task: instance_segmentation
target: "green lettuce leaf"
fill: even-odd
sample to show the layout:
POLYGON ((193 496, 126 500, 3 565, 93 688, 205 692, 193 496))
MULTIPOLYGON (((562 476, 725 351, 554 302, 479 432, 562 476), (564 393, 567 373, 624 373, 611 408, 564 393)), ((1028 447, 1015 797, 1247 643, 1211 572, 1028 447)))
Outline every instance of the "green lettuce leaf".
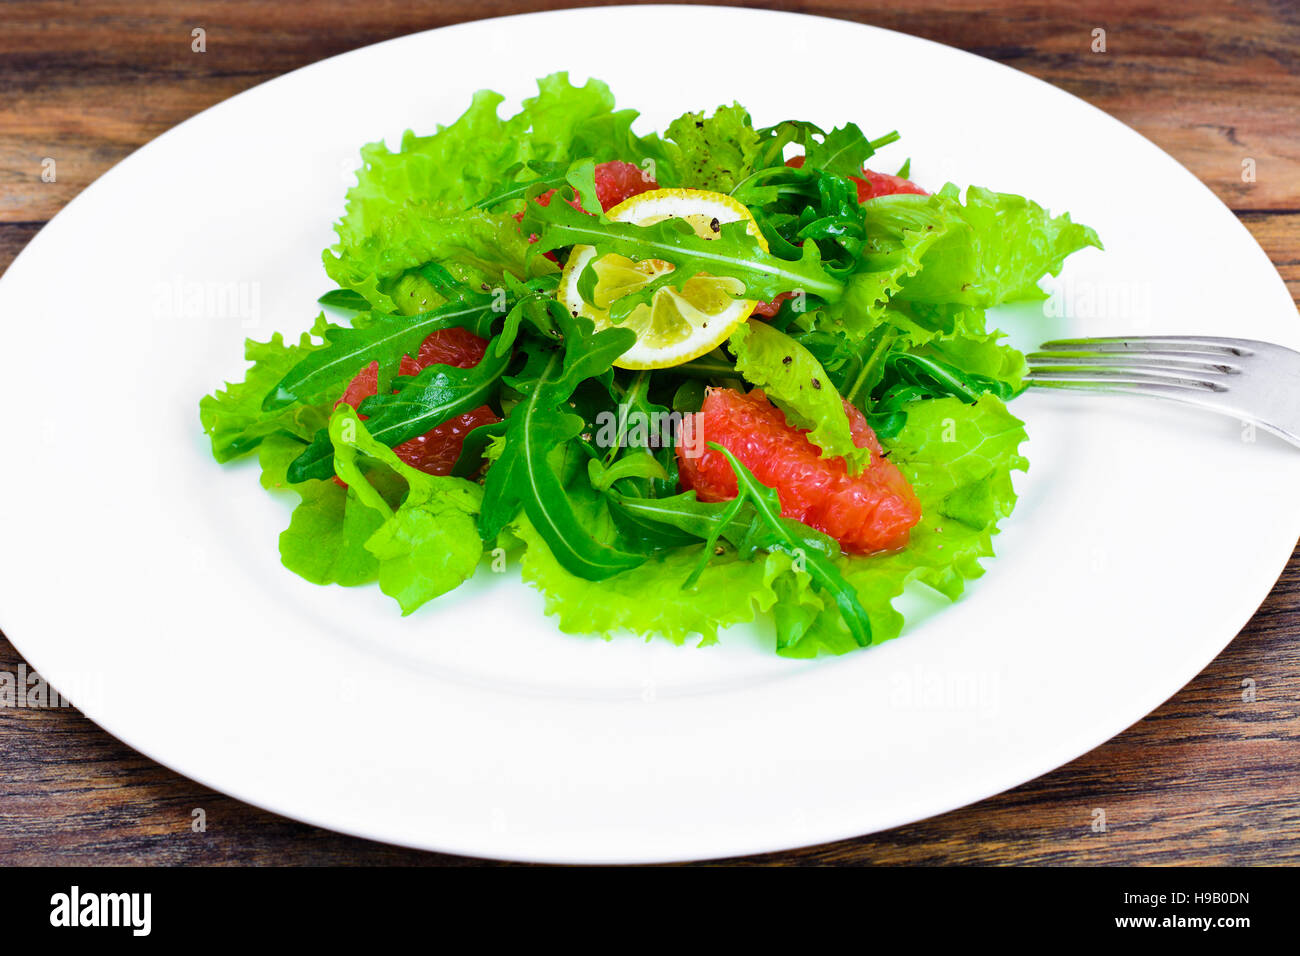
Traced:
POLYGON ((374 581, 378 570, 378 560, 365 547, 366 542, 383 524, 382 516, 362 503, 352 489, 345 489, 331 481, 313 481, 291 485, 301 499, 292 514, 289 526, 280 536, 279 547, 282 562, 287 568, 310 582, 321 585, 336 584, 349 587, 374 581))
POLYGON ((330 419, 329 434, 336 450, 335 472, 348 483, 348 504, 358 501, 373 515, 363 526, 359 521, 355 534, 359 535, 363 527, 371 529, 363 544, 375 562, 381 590, 398 601, 404 615, 461 584, 473 573, 484 551, 475 520, 482 502, 482 490, 477 484, 460 478, 428 475, 403 463, 389 447, 371 438, 353 408, 341 404, 330 419), (408 491, 396 509, 373 479, 374 471, 361 468, 361 454, 378 461, 407 483, 408 491))
MULTIPOLYGON (((1027 469, 1029 463, 1017 450, 1026 437, 1022 422, 1009 413, 1001 400, 988 394, 972 405, 950 398, 922 400, 908 407, 906 425, 896 438, 885 443, 892 459, 910 481, 922 504, 923 518, 912 530, 908 547, 894 553, 861 557, 844 555, 837 559, 842 576, 856 587, 859 600, 869 616, 874 644, 899 636, 904 618, 891 606, 909 581, 918 580, 954 601, 962 594, 966 582, 983 574, 980 559, 993 556, 992 538, 1000 521, 1011 513, 1016 500, 1010 472, 1027 469)), ((778 653, 791 657, 813 657, 820 652, 841 653, 858 646, 833 608, 818 609, 806 600, 786 608, 778 638, 778 653)))
MULTIPOLYGON (((378 219, 365 239, 349 247, 338 246, 322 254, 326 273, 342 288, 362 295, 379 311, 411 313, 437 307, 445 300, 433 293, 411 271, 431 261, 444 265, 454 278, 475 288, 501 286, 507 273, 518 276, 530 275, 527 263, 528 239, 511 216, 479 210, 462 211, 451 202, 411 202, 403 206, 403 216, 378 219)), ((531 275, 554 271, 549 261, 534 260, 531 275)))
POLYGON ((865 203, 867 227, 893 233, 915 231, 939 233, 925 251, 921 269, 902 280, 898 296, 905 301, 955 304, 985 308, 1006 302, 1046 297, 1037 283, 1046 275, 1058 275, 1067 256, 1087 246, 1102 247, 1095 230, 1072 221, 1068 213, 1054 218, 1038 204, 1017 195, 998 193, 975 186, 968 188, 964 205, 955 186, 949 184, 941 192, 929 197, 903 195, 884 197, 865 203))
POLYGON ((727 193, 752 173, 763 152, 763 145, 759 135, 754 129, 748 112, 738 104, 719 107, 712 116, 706 117, 702 112, 685 114, 672 122, 666 130, 666 136, 675 143, 679 151, 675 164, 679 180, 673 185, 727 193))
POLYGON ((282 335, 276 332, 267 343, 246 340, 245 358, 253 363, 240 383, 226 383, 226 387, 200 399, 200 423, 209 437, 214 458, 219 462, 226 462, 253 450, 267 437, 279 433, 286 433, 307 441, 328 419, 328 396, 325 390, 305 390, 297 404, 270 409, 263 409, 264 396, 295 366, 324 345, 313 338, 328 334, 337 327, 327 324, 321 314, 312 331, 302 334, 297 344, 286 343, 282 335))
POLYGON ((823 457, 842 457, 852 472, 857 473, 870 462, 870 450, 855 445, 844 403, 827 373, 808 349, 780 331, 761 321, 752 320, 738 327, 731 337, 730 346, 736 357, 736 368, 750 383, 763 389, 769 399, 781 409, 791 424, 808 432, 807 438, 821 449, 823 457))
MULTIPOLYGON (((357 184, 348 191, 345 216, 336 226, 338 244, 323 253, 327 273, 344 288, 360 293, 381 312, 400 310, 391 293, 405 271, 434 260, 463 273, 458 278, 498 281, 505 270, 523 277, 522 262, 528 241, 507 213, 469 208, 502 186, 530 176, 527 163, 566 163, 579 157, 571 155, 575 140, 592 141, 585 125, 610 114, 615 100, 606 85, 594 79, 575 88, 563 72, 539 80, 539 95, 525 100, 521 112, 505 120, 497 114, 503 97, 491 91, 476 92, 468 110, 456 122, 426 137, 407 132, 397 153, 381 142, 364 146, 357 184)), ((534 270, 553 271, 553 266, 543 258, 532 261, 534 270)))
POLYGON ((713 556, 692 587, 682 586, 697 566, 706 546, 702 544, 655 552, 640 566, 595 583, 566 571, 525 514, 520 514, 510 527, 526 547, 521 558, 523 579, 544 593, 546 613, 554 616, 560 629, 566 633, 597 635, 607 639, 629 632, 647 636, 657 633, 679 645, 698 635, 700 646, 716 643, 719 629, 740 623, 752 622, 782 599, 791 604, 807 599, 815 610, 824 604, 812 591, 810 575, 793 570, 790 555, 775 551, 748 559, 739 557, 733 548, 713 556))

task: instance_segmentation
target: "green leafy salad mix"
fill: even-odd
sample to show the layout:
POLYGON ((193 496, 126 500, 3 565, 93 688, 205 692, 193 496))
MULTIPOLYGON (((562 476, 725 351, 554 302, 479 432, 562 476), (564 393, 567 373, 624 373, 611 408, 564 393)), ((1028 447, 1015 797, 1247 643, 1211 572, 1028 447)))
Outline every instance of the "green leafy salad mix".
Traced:
POLYGON ((327 311, 297 340, 248 341, 246 377, 201 399, 201 421, 219 463, 256 454, 266 489, 290 489, 299 499, 279 543, 283 565, 311 582, 351 586, 374 582, 408 614, 476 574, 520 567, 564 632, 610 636, 623 632, 713 643, 721 627, 765 619, 783 656, 837 654, 898 636, 904 622, 892 604, 912 580, 955 600, 993 552, 991 539, 1016 503, 1011 472, 1025 469, 1023 424, 1005 406, 1023 389, 1024 357, 986 326, 987 308, 1045 296, 1038 284, 1076 250, 1101 244, 1093 230, 1019 196, 948 184, 933 194, 868 162, 896 133, 871 140, 852 122, 829 131, 795 119, 759 128, 739 104, 679 117, 660 135, 641 135, 601 81, 574 86, 562 72, 545 78, 515 116, 500 118, 501 95, 479 91, 459 120, 424 137, 407 132, 397 150, 369 144, 323 267, 336 287, 320 298, 327 311))

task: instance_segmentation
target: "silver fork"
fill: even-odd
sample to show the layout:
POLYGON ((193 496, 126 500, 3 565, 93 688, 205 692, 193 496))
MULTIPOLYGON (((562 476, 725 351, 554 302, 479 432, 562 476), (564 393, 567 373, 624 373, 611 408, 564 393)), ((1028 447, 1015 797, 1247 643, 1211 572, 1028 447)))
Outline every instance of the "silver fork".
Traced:
POLYGON ((1044 342, 1039 350, 1026 356, 1030 369, 1027 380, 1034 387, 1074 389, 1156 397, 1182 402, 1250 422, 1300 448, 1300 353, 1268 342, 1223 337, 1163 335, 1066 339, 1044 342))

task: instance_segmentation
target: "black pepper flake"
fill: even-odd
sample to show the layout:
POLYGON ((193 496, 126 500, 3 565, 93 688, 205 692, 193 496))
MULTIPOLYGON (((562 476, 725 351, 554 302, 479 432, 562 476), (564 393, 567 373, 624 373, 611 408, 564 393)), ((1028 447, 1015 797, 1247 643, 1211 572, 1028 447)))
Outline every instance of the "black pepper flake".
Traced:
POLYGON ((722 546, 717 546, 714 550, 714 556, 720 556, 725 554, 725 548, 722 546))
POLYGON ((816 390, 821 390, 821 385, 820 380, 814 377, 811 380, 812 387, 816 390))
POLYGON ((490 287, 487 282, 483 282, 479 285, 482 291, 489 291, 490 287))
POLYGON ((720 222, 716 217, 711 220, 710 225, 711 230, 715 233, 720 233, 720 222))
POLYGON ((696 121, 695 124, 696 128, 703 129, 704 125, 703 121, 696 121))
POLYGON ((792 362, 792 356, 788 355, 782 358, 782 365, 789 366, 792 362))

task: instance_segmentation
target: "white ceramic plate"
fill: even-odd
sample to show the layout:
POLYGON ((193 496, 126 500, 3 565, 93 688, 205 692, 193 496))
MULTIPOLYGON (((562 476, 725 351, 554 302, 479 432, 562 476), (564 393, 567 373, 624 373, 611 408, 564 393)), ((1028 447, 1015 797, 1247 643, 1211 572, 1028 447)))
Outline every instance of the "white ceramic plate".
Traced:
POLYGON ((175 770, 251 803, 329 828, 410 846, 495 857, 560 861, 652 861, 752 853, 849 837, 953 809, 1033 778, 1100 744, 1167 699, 1223 649, 1271 588, 1300 530, 1300 453, 1262 434, 1247 442, 1238 422, 1127 400, 1030 393, 1014 405, 1030 426, 1032 467, 987 575, 954 607, 916 597, 905 638, 839 659, 791 663, 770 654, 759 632, 734 631, 710 649, 562 636, 542 614, 540 597, 515 580, 488 574, 403 621, 377 589, 314 588, 280 567, 275 543, 288 507, 259 488, 254 467, 214 465, 198 426, 196 401, 222 379, 242 376, 242 337, 305 329, 328 282, 319 264, 361 143, 452 120, 482 86, 522 99, 536 77, 561 68, 606 79, 652 130, 681 111, 741 99, 761 124, 795 116, 905 134, 879 162, 889 170, 911 155, 914 179, 935 187, 946 179, 1024 193, 1097 228, 1108 246, 1072 259, 1046 318, 1037 304, 998 313, 1021 347, 1058 333, 1193 332, 1232 334, 1300 345, 1294 305, 1263 253, 1229 211, 1176 162, 1120 123, 1061 91, 992 62, 908 36, 827 19, 737 9, 642 7, 553 13, 473 23, 394 40, 319 63, 239 95, 172 130, 110 171, 43 229, 0 282, 0 396, 7 407, 0 478, 0 624, 29 661, 109 732, 175 770), (740 52, 777 48, 813 68, 797 76, 740 52), (215 294, 232 283, 244 298, 222 308, 215 294))

